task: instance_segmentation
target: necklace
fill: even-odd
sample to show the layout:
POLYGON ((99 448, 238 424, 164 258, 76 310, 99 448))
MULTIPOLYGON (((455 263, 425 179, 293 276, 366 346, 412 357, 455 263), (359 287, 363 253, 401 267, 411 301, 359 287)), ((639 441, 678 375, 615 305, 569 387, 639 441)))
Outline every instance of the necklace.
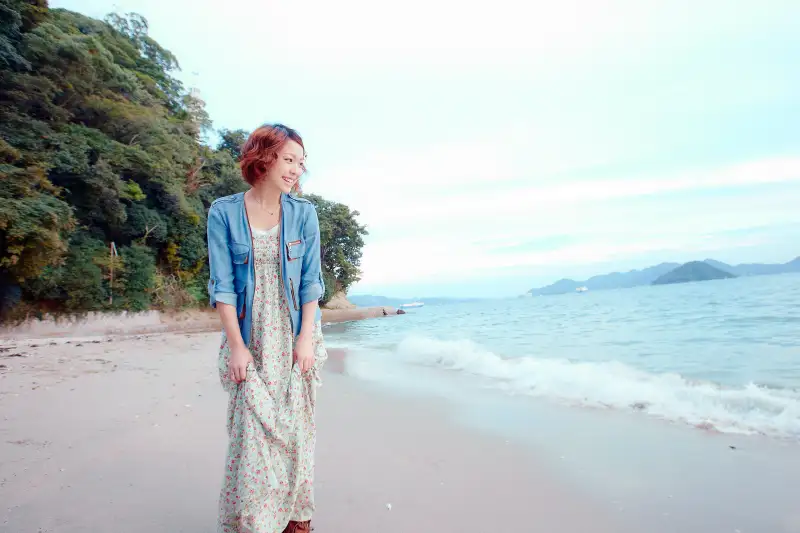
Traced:
POLYGON ((267 212, 270 216, 274 216, 277 211, 278 211, 280 207, 280 203, 279 203, 271 210, 268 208, 261 202, 258 199, 251 196, 252 201, 257 204, 260 208, 267 212))

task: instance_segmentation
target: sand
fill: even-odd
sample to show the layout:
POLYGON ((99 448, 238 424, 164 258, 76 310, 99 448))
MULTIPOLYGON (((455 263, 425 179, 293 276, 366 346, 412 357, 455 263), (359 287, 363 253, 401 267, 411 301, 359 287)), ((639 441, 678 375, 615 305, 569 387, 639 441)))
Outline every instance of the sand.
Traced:
MULTIPOLYGON (((120 338, 101 337, 77 340, 5 341, 0 356, 0 432, 0 532, 214 533, 216 507, 226 443, 224 424, 225 399, 215 370, 218 333, 172 333, 120 338)), ((561 482, 530 450, 515 443, 451 422, 445 403, 388 395, 340 373, 346 353, 332 350, 318 398, 317 511, 313 524, 317 533, 364 533, 539 531, 550 533, 626 532, 623 522, 574 487, 561 482)))
MULTIPOLYGON (((42 319, 32 319, 11 325, 0 325, 0 340, 23 340, 33 338, 60 338, 108 335, 124 335, 168 333, 206 332, 219 331, 220 327, 218 315, 213 308, 165 312, 155 310, 135 313, 124 312, 116 313, 88 313, 84 315, 73 317, 62 316, 57 318, 49 316, 42 319)), ((327 323, 337 323, 367 319, 388 317, 397 315, 397 310, 390 307, 354 307, 338 309, 322 309, 322 322, 327 323)))

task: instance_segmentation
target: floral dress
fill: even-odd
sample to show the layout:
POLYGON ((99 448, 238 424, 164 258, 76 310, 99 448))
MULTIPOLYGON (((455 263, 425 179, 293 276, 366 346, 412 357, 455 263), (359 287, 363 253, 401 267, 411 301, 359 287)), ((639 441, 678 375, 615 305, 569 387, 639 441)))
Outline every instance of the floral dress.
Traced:
POLYGON ((229 440, 224 479, 219 504, 218 533, 281 533, 290 521, 309 521, 314 511, 313 475, 314 471, 316 386, 321 385, 319 371, 327 357, 319 321, 315 322, 313 332, 314 366, 304 374, 293 361, 293 331, 280 270, 279 225, 270 230, 253 231, 255 290, 252 308, 253 320, 250 350, 255 363, 248 366, 245 380, 239 385, 229 379, 228 368, 230 351, 224 331, 218 359, 219 376, 223 387, 229 394, 227 425, 229 440))

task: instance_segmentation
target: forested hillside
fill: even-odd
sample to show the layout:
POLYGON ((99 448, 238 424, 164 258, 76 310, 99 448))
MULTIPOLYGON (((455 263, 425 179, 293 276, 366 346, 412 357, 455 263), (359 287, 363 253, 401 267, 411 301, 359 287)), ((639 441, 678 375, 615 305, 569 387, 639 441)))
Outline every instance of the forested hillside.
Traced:
MULTIPOLYGON (((46 312, 63 313, 110 310, 172 309, 207 304, 206 212, 214 198, 246 189, 237 165, 238 148, 248 132, 223 130, 217 132, 221 141, 213 148, 202 141, 213 126, 201 99, 185 88, 175 76, 179 69, 178 59, 148 36, 147 21, 135 14, 108 16, 104 22, 64 10, 49 9, 45 0, 0 0, 0 310, 5 321, 46 312)), ((365 229, 356 219, 358 212, 311 195, 319 210, 328 299, 334 289, 345 290, 357 279, 365 229)))

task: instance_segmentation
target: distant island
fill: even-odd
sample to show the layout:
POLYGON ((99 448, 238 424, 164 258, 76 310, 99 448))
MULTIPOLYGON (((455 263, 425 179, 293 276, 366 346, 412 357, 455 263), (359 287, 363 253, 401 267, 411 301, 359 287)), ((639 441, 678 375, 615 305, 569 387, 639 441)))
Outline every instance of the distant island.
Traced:
MULTIPOLYGON (((589 291, 627 288, 652 284, 659 278, 683 266, 679 263, 666 262, 639 270, 633 270, 626 272, 616 272, 594 276, 586 280, 562 279, 552 284, 542 287, 532 289, 526 294, 534 296, 562 294, 575 292, 580 288, 585 286, 589 291)), ((704 263, 718 270, 739 277, 800 272, 800 256, 791 261, 780 264, 770 264, 754 263, 731 265, 712 259, 708 259, 692 263, 704 263)))
POLYGON ((712 266, 704 261, 693 261, 682 265, 660 276, 651 283, 654 285, 662 285, 713 280, 734 278, 738 276, 712 266))

